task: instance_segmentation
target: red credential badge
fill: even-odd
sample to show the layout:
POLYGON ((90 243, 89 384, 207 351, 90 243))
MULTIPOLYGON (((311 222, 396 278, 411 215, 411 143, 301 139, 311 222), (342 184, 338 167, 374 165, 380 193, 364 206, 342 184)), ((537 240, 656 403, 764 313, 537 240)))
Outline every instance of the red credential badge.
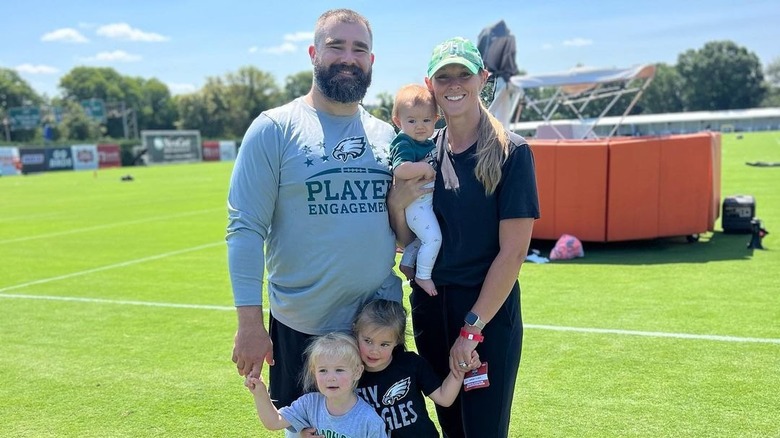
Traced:
POLYGON ((464 391, 470 391, 470 390, 488 387, 490 384, 488 378, 488 362, 483 362, 480 367, 474 370, 467 372, 464 379, 464 391))

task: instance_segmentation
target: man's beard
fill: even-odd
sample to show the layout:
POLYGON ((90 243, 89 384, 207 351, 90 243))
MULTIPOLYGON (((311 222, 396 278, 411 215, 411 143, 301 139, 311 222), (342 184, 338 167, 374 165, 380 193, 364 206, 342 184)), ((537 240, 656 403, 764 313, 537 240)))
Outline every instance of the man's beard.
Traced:
POLYGON ((314 69, 314 78, 317 86, 327 98, 340 103, 353 103, 360 102, 366 94, 367 90, 371 83, 371 69, 366 73, 356 65, 334 64, 329 67, 325 67, 320 62, 315 62, 314 69), (340 76, 339 73, 343 71, 351 72, 353 76, 340 76))

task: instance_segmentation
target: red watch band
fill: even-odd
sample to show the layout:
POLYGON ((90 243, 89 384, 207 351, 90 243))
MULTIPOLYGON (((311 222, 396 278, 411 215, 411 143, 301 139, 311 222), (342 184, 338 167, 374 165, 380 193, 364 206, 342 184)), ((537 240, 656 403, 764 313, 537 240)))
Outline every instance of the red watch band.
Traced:
POLYGON ((469 332, 464 329, 461 329, 460 334, 461 337, 471 340, 474 340, 480 343, 484 341, 484 336, 480 334, 472 333, 469 332))

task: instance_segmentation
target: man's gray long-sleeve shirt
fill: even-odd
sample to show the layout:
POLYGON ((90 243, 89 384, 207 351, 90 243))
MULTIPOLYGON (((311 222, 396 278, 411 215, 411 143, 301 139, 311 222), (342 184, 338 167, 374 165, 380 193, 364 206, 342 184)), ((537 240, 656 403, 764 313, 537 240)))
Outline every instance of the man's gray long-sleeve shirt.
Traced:
POLYGON ((300 332, 314 334, 348 330, 356 311, 377 293, 386 298, 400 300, 400 281, 392 272, 395 256, 395 237, 389 225, 386 197, 392 176, 389 169, 389 145, 395 134, 391 126, 371 116, 361 107, 353 116, 335 116, 316 111, 300 97, 289 104, 266 111, 256 118, 243 138, 231 179, 228 200, 229 221, 227 236, 229 270, 236 306, 261 305, 262 283, 265 266, 268 274, 268 291, 271 311, 275 319, 300 332))

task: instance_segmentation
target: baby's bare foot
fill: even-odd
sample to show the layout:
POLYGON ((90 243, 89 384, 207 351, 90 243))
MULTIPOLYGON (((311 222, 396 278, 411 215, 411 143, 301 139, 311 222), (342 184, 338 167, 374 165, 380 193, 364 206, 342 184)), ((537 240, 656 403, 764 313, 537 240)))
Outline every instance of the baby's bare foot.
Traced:
POLYGON ((415 276, 415 283, 419 286, 430 296, 436 296, 437 294, 436 290, 435 285, 431 279, 421 279, 415 276))

